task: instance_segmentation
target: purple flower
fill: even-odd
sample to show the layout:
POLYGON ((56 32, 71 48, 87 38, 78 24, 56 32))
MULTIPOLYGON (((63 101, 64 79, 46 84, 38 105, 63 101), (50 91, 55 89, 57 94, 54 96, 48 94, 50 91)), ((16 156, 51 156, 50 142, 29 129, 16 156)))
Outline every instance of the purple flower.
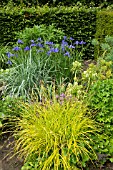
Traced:
POLYGON ((9 52, 6 53, 6 54, 9 59, 11 57, 15 55, 13 54, 12 54, 9 52))
POLYGON ((12 65, 12 63, 9 59, 7 63, 7 64, 12 65))
POLYGON ((48 51, 47 54, 49 57, 51 53, 51 51, 48 51))
POLYGON ((59 50, 58 48, 54 48, 54 52, 56 53, 60 51, 59 50))
POLYGON ((71 45, 70 44, 69 48, 75 48, 75 46, 71 45))
POLYGON ((19 44, 23 44, 24 42, 22 40, 18 39, 17 43, 19 44))
POLYGON ((33 47, 36 46, 36 45, 37 44, 33 43, 29 46, 33 47))
POLYGON ((41 37, 40 36, 37 40, 37 41, 41 41, 41 37))
POLYGON ((64 38, 65 41, 67 38, 67 36, 62 37, 64 38))
POLYGON ((65 49, 65 48, 63 47, 61 48, 64 53, 65 49))
POLYGON ((62 42, 61 46, 67 46, 69 44, 64 40, 62 40, 62 42))
POLYGON ((36 45, 41 48, 45 47, 42 45, 44 44, 39 43, 36 45))
POLYGON ((13 51, 19 51, 21 48, 17 46, 13 48, 13 51))
POLYGON ((56 95, 56 99, 60 98, 59 97, 59 95, 56 95))
POLYGON ((29 45, 28 47, 27 45, 24 49, 24 51, 29 51, 30 49, 29 45))
POLYGON ((75 39, 71 37, 70 36, 70 40, 73 41, 75 39))
POLYGON ((52 48, 51 47, 50 52, 54 52, 55 53, 59 52, 59 49, 57 48, 52 48))
POLYGON ((31 43, 35 43, 34 40, 30 40, 31 43))
POLYGON ((44 43, 48 45, 53 45, 55 43, 47 41, 44 43))
POLYGON ((87 43, 83 41, 83 40, 79 42, 80 45, 85 44, 87 43))
POLYGON ((65 98, 65 94, 63 93, 59 96, 65 98))
POLYGON ((78 45, 79 43, 79 41, 75 41, 74 44, 75 46, 75 44, 78 45))
POLYGON ((70 53, 68 51, 63 55, 66 56, 70 57, 70 53))

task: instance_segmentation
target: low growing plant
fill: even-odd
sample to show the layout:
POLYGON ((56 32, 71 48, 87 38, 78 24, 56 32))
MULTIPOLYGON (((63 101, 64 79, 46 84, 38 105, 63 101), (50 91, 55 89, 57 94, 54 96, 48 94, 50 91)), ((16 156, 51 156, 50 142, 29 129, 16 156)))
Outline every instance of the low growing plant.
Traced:
POLYGON ((95 149, 98 153, 105 154, 111 158, 109 159, 113 162, 113 126, 113 79, 104 79, 106 80, 95 82, 95 83, 92 87, 89 94, 91 97, 89 102, 89 106, 93 111, 95 113, 94 116, 97 123, 101 124, 101 129, 100 133, 102 134, 101 137, 102 138, 95 139, 95 149))
POLYGON ((13 98, 9 96, 5 96, 7 97, 3 97, 0 101, 0 128, 7 128, 4 126, 6 126, 4 123, 7 123, 7 126, 8 127, 10 126, 10 122, 9 124, 8 121, 10 118, 11 117, 16 117, 17 115, 17 118, 20 114, 19 110, 18 103, 24 99, 20 98, 14 98, 13 96, 13 98))
MULTIPOLYGON (((112 61, 113 63, 113 56, 112 58, 113 54, 113 37, 111 36, 106 36, 104 40, 103 41, 105 42, 100 42, 96 39, 93 40, 92 43, 96 48, 95 47, 95 52, 97 49, 97 57, 96 58, 100 56, 103 56, 101 57, 107 61, 112 61)), ((112 68, 113 70, 113 67, 112 68)))
POLYGON ((42 103, 36 102, 32 104, 24 103, 22 113, 21 111, 21 116, 17 123, 15 135, 16 139, 16 152, 20 154, 21 157, 24 157, 27 162, 22 169, 28 168, 29 169, 37 169, 46 170, 52 169, 56 170, 59 169, 63 169, 67 170, 80 168, 84 166, 86 161, 92 158, 92 156, 96 158, 96 156, 91 145, 92 141, 90 139, 90 135, 96 133, 96 126, 94 120, 91 119, 90 114, 87 108, 83 103, 78 101, 74 99, 66 100, 64 99, 62 103, 56 101, 52 102, 53 101, 49 101, 42 103))

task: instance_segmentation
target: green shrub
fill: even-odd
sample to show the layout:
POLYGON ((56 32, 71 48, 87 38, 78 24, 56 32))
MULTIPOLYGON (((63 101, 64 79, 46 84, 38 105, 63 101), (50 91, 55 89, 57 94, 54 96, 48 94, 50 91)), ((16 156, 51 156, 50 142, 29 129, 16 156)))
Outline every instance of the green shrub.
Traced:
MULTIPOLYGON (((97 47, 98 49, 98 56, 101 55, 101 57, 107 61, 112 61, 113 63, 113 56, 112 58, 113 54, 113 37, 111 36, 105 36, 104 42, 100 43, 99 41, 95 39, 92 41, 93 45, 97 47)), ((113 68, 113 66, 111 65, 112 70, 113 68)))
MULTIPOLYGON (((93 151, 93 149, 91 146, 92 141, 90 141, 90 134, 96 133, 96 129, 95 122, 90 118, 90 114, 85 105, 81 102, 74 100, 76 99, 62 101, 62 104, 58 102, 53 102, 49 101, 41 104, 36 102, 30 105, 26 103, 23 106, 23 110, 21 113, 21 117, 16 126, 16 131, 15 135, 17 140, 16 141, 16 151, 20 153, 20 156, 25 158, 28 162, 28 164, 32 163, 31 164, 30 168, 39 169, 44 169, 42 170, 49 169, 70 169, 85 166, 85 162, 93 157, 97 157, 93 151)), ((26 163, 24 167, 27 167, 26 163)))
POLYGON ((95 116, 95 120, 100 124, 101 124, 101 134, 102 134, 101 138, 95 139, 95 149, 97 152, 106 154, 109 156, 113 156, 113 79, 105 79, 107 80, 99 81, 95 82, 95 83, 92 87, 90 91, 91 98, 90 99, 90 106, 92 110, 97 114, 93 115, 95 116))
MULTIPOLYGON (((99 42, 100 44, 105 42, 105 37, 108 36, 113 36, 113 28, 112 30, 113 24, 113 11, 105 10, 107 11, 101 11, 97 12, 96 27, 96 32, 95 37, 99 42)), ((102 53, 101 49, 99 45, 98 44, 95 48, 95 58, 99 57, 102 53)))
POLYGON ((67 6, 72 5, 77 5, 75 4, 80 5, 78 4, 90 6, 93 5, 98 6, 100 5, 105 7, 113 3, 111 2, 110 2, 107 0, 99 0, 101 1, 95 0, 78 0, 80 1, 76 0, 71 1, 67 0, 62 0, 61 2, 58 0, 53 1, 55 0, 47 0, 49 1, 45 0, 20 0, 22 1, 10 0, 11 1, 5 0, 6 1, 1 0, 0 4, 2 5, 4 4, 8 4, 8 6, 11 2, 13 5, 21 5, 19 4, 24 5, 22 4, 29 6, 43 5, 48 4, 54 6, 63 4, 61 5, 69 5, 67 6))
POLYGON ((0 100, 0 128, 3 127, 1 128, 6 128, 6 126, 9 127, 10 125, 10 123, 8 123, 8 118, 9 120, 11 116, 12 117, 19 116, 20 115, 19 112, 18 102, 22 101, 22 98, 13 98, 9 96, 5 97, 0 100), (4 124, 7 123, 7 125, 4 124))
POLYGON ((59 29, 57 29, 53 26, 55 25, 48 25, 50 26, 42 25, 36 26, 36 25, 32 28, 24 28, 26 29, 21 32, 17 33, 16 38, 19 39, 23 40, 24 42, 24 46, 30 45, 30 40, 32 40, 36 41, 38 37, 39 39, 39 37, 44 41, 54 41, 52 42, 57 43, 61 42, 62 38, 65 34, 59 29))

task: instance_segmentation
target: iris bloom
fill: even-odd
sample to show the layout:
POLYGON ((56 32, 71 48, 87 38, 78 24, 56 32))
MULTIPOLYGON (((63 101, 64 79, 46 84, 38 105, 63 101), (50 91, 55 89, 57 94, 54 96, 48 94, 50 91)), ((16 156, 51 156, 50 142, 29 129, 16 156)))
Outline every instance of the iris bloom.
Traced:
POLYGON ((13 51, 19 51, 21 48, 17 46, 13 48, 13 51))
POLYGON ((19 44, 23 44, 24 42, 22 40, 18 39, 17 43, 19 44))
POLYGON ((66 56, 70 57, 70 53, 68 51, 63 55, 66 56))
POLYGON ((6 53, 6 54, 9 59, 11 57, 15 55, 13 54, 12 54, 9 52, 6 53))
POLYGON ((24 49, 24 51, 29 51, 30 49, 29 45, 28 47, 27 45, 24 49))
POLYGON ((12 63, 9 59, 7 63, 7 64, 12 65, 12 63))

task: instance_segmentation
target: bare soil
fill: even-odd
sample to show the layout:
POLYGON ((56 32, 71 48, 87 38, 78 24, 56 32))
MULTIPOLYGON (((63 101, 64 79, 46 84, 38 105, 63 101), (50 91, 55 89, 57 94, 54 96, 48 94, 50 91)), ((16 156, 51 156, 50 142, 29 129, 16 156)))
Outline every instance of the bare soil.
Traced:
MULTIPOLYGON (((14 156, 14 137, 13 137, 10 135, 6 135, 1 138, 0 139, 0 170, 21 170, 21 166, 22 167, 24 163, 23 160, 22 160, 17 156, 19 155, 14 156)), ((113 170, 113 163, 107 162, 103 165, 100 165, 96 162, 93 163, 95 164, 89 164, 88 167, 89 170, 113 170)), ((84 170, 86 170, 85 168, 84 170)))
POLYGON ((21 168, 23 165, 23 161, 19 159, 17 155, 15 157, 14 154, 14 138, 12 136, 8 135, 1 137, 0 140, 0 170, 21 170, 21 168))

